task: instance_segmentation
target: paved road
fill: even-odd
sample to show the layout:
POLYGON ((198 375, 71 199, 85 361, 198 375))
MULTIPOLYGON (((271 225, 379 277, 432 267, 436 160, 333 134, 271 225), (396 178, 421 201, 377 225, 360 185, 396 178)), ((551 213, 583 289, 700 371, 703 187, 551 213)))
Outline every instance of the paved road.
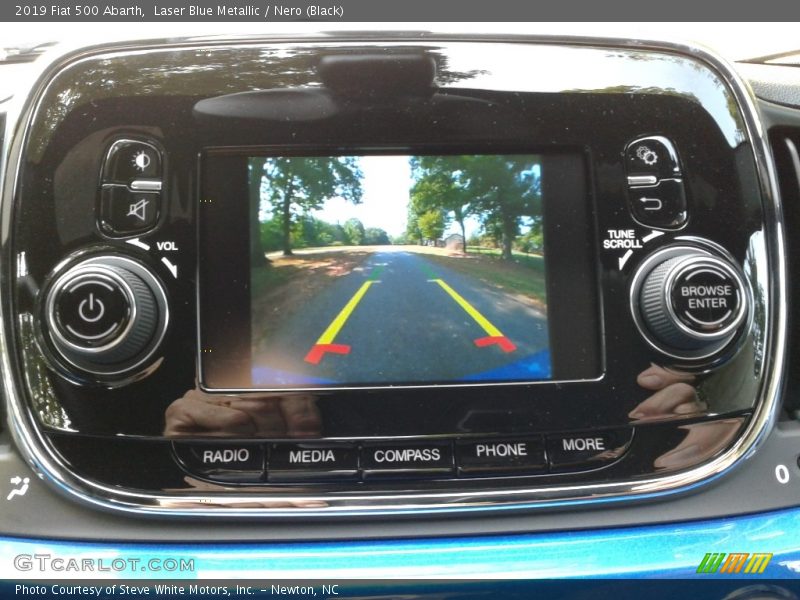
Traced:
POLYGON ((529 380, 549 378, 548 336, 545 315, 508 295, 469 276, 439 265, 422 254, 395 251, 373 253, 359 268, 335 281, 283 323, 254 355, 254 385, 324 383, 398 383, 485 380, 529 380))

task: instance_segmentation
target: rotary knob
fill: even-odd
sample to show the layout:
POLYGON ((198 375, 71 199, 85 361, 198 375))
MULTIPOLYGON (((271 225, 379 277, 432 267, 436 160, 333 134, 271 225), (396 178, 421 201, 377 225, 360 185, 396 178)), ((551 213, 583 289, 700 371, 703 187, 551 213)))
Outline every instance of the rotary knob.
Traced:
POLYGON ((683 358, 701 358, 709 356, 725 347, 737 334, 746 320, 749 310, 749 296, 744 279, 738 268, 728 260, 698 248, 671 248, 645 262, 635 280, 634 313, 651 343, 666 353, 683 358))
POLYGON ((162 339, 166 329, 168 317, 166 295, 159 279, 145 266, 137 261, 121 256, 98 256, 80 262, 55 278, 46 293, 45 316, 48 337, 60 356, 73 367, 98 376, 123 376, 146 363, 162 339))

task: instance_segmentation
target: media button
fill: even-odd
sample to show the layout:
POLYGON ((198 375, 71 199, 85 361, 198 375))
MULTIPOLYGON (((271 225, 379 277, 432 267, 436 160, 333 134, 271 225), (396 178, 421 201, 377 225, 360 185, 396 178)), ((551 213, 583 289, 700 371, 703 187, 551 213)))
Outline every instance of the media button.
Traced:
POLYGON ((619 429, 615 430, 604 430, 547 435, 547 453, 551 470, 557 472, 590 470, 605 466, 617 460, 627 451, 633 436, 633 431, 629 429, 619 429))
POLYGON ((421 443, 365 444, 361 453, 361 462, 365 478, 382 477, 417 477, 422 476, 451 475, 453 471, 453 460, 452 445, 448 442, 421 443))
POLYGON ((499 475, 535 474, 546 472, 547 468, 543 439, 537 438, 521 438, 482 440, 463 440, 456 443, 456 461, 460 475, 499 475))
POLYGON ((358 449, 352 445, 288 444, 275 443, 270 448, 267 473, 269 482, 284 482, 313 481, 335 479, 353 479, 358 477, 358 449))
POLYGON ((174 442, 173 446, 175 454, 180 462, 189 472, 205 478, 226 482, 238 482, 243 483, 258 482, 263 478, 265 453, 261 444, 244 442, 218 443, 206 443, 174 442))

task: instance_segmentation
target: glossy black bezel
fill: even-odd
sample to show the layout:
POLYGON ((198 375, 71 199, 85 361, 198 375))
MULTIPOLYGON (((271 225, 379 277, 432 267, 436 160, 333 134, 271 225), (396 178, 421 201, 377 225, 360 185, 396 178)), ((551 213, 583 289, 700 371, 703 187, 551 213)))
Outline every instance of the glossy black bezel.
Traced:
MULTIPOLYGON (((50 479, 83 501, 132 512, 177 514, 284 515, 310 515, 448 511, 533 506, 671 493, 708 480, 731 467, 759 443, 774 419, 784 362, 786 326, 783 231, 769 151, 761 135, 760 123, 747 89, 724 63, 700 49, 659 42, 578 39, 476 38, 401 35, 391 41, 455 52, 461 43, 497 44, 494 49, 538 49, 554 56, 572 52, 619 68, 605 88, 579 89, 552 94, 550 106, 565 116, 545 136, 567 146, 589 145, 592 157, 588 174, 599 207, 598 230, 636 227, 624 205, 624 183, 620 183, 619 144, 636 136, 662 133, 677 141, 686 173, 691 213, 682 232, 723 244, 738 263, 748 261, 746 276, 757 283, 753 326, 747 335, 748 351, 697 364, 674 362, 647 347, 619 311, 631 274, 645 254, 598 252, 604 313, 618 316, 602 324, 608 350, 605 376, 600 384, 554 386, 554 396, 537 402, 538 413, 528 412, 498 390, 491 406, 517 417, 496 421, 482 417, 475 427, 455 425, 466 434, 481 432, 546 431, 631 423, 634 409, 646 396, 630 378, 651 361, 694 372, 708 407, 692 415, 666 415, 664 427, 641 428, 638 468, 628 457, 598 479, 591 475, 564 481, 493 481, 488 492, 485 483, 435 482, 424 489, 369 489, 360 495, 347 488, 284 490, 275 497, 253 490, 211 498, 191 496, 192 490, 151 481, 143 488, 92 469, 98 464, 80 466, 79 454, 88 449, 87 439, 63 426, 50 412, 34 411, 30 400, 41 389, 29 378, 38 357, 26 345, 31 292, 55 259, 24 253, 38 246, 19 225, 40 219, 46 235, 51 218, 46 203, 39 207, 27 200, 43 197, 30 187, 59 162, 41 159, 43 124, 32 116, 48 114, 53 133, 59 120, 68 116, 73 134, 80 122, 80 111, 47 113, 48 94, 86 66, 91 70, 99 54, 107 60, 170 60, 184 52, 228 51, 241 58, 270 44, 296 44, 302 53, 329 43, 282 40, 238 42, 159 42, 140 47, 108 47, 79 52, 55 61, 12 121, 13 139, 7 143, 12 176, 5 178, 3 216, 8 286, 3 301, 3 342, 9 350, 2 362, 14 431, 26 456, 50 479), (658 472, 653 459, 676 442, 668 430, 692 429, 694 419, 739 426, 725 446, 685 464, 676 472, 658 472), (726 381, 720 367, 728 360, 725 369, 751 378, 734 395, 706 385, 726 381), (620 130, 615 130, 613 113, 621 107, 631 111, 620 130), (727 211, 708 217, 716 197, 725 199, 727 211), (712 83, 695 93, 686 83, 712 83), (305 500, 322 501, 325 507, 309 508, 305 500), (625 65, 640 78, 624 79, 625 65), (639 85, 638 90, 618 88, 627 81, 639 85), (703 139, 703 153, 699 153, 693 139, 703 139), (677 78, 674 69, 685 70, 686 79, 677 78)), ((166 362, 150 378, 126 390, 114 390, 116 416, 91 399, 81 387, 57 380, 57 408, 67 410, 82 433, 92 433, 119 451, 134 437, 158 437, 153 420, 180 390, 191 389, 196 347, 186 348, 187 333, 195 324, 192 313, 177 320, 175 331, 162 349, 166 362), (135 406, 144 420, 130 419, 135 406)), ((401 400, 410 436, 439 436, 452 429, 453 413, 446 427, 423 411, 443 400, 434 388, 422 399, 384 392, 382 417, 390 423, 401 400)), ((173 177, 185 189, 171 189, 166 220, 159 235, 175 235, 192 220, 186 174, 177 169, 173 177)), ((327 435, 345 429, 352 438, 405 435, 393 430, 329 418, 327 435)), ((200 146, 264 143, 246 126, 216 132, 216 138, 200 146)), ((320 406, 335 407, 352 416, 374 396, 352 393, 345 398, 314 397, 320 406)), ((108 143, 114 135, 171 135, 145 124, 119 123, 101 142, 108 143)), ((179 306, 191 305, 191 285, 162 271, 179 306)), ((673 232, 637 232, 648 253, 672 242, 673 232)), ((385 37, 345 38, 328 45, 372 49, 387 46, 385 37)), ((92 236, 72 235, 60 239, 59 256, 97 241, 92 236)), ((192 268, 194 257, 184 252, 178 264, 181 274, 192 268)), ((470 403, 450 396, 457 409, 470 409, 470 403)), ((165 148, 185 160, 180 144, 165 148)), ((140 252, 118 242, 122 253, 140 252)), ((243 78, 245 90, 259 83, 243 78)), ((103 102, 91 105, 103 117, 103 102)), ((158 72, 159 82, 174 81, 158 72)), ((157 453, 143 453, 157 462, 157 453)))

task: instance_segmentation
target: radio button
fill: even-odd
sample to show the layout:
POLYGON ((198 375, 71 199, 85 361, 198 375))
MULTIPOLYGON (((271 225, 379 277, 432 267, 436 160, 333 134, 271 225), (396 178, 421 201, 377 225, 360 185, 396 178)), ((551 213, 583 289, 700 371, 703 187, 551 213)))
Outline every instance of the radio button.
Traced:
POLYGON ((108 234, 127 235, 144 232, 154 227, 157 223, 160 209, 161 199, 161 192, 141 191, 133 191, 124 186, 116 185, 104 185, 101 191, 101 229, 108 234))
POLYGON ((177 459, 189 472, 205 478, 227 482, 258 482, 263 478, 265 453, 261 444, 253 443, 195 443, 173 442, 173 448, 177 459))
POLYGON ((532 474, 546 472, 547 464, 545 457, 544 444, 542 438, 531 438, 521 439, 514 438, 510 439, 476 440, 464 440, 456 443, 456 461, 460 475, 511 475, 531 473, 532 474))
POLYGON ((269 482, 286 482, 309 481, 336 479, 352 479, 358 477, 358 451, 355 446, 339 445, 297 444, 273 444, 270 448, 267 473, 269 482))
POLYGON ((637 139, 629 143, 626 149, 626 164, 628 175, 651 175, 656 176, 658 180, 679 177, 681 173, 678 155, 672 142, 663 136, 650 136, 637 139))
POLYGON ((415 443, 401 444, 365 444, 361 452, 361 463, 365 478, 382 477, 414 477, 444 475, 452 475, 453 469, 453 458, 452 447, 450 443, 431 442, 423 444, 415 443))
POLYGON ((642 187, 629 187, 629 202, 631 211, 634 217, 639 223, 651 227, 666 229, 677 228, 683 225, 687 219, 687 204, 683 181, 679 179, 663 179, 657 185, 642 187))
POLYGON ((558 472, 590 470, 602 467, 616 461, 627 451, 633 436, 633 431, 628 429, 597 431, 547 435, 547 453, 551 471, 558 472))
POLYGON ((136 179, 145 179, 149 178, 158 179, 162 178, 162 162, 160 153, 156 147, 148 143, 135 140, 118 140, 112 144, 108 151, 103 170, 102 178, 104 182, 113 182, 127 184, 136 179))

